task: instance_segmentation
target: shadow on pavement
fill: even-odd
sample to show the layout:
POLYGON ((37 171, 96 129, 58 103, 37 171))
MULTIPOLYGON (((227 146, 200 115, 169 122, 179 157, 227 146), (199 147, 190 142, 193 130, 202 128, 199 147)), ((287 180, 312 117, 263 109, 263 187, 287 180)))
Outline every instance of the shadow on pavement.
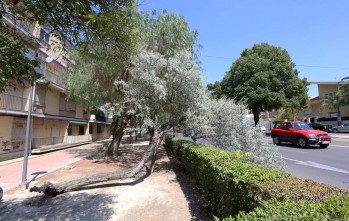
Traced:
POLYGON ((8 221, 15 220, 50 220, 54 221, 65 220, 85 220, 89 221, 100 220, 109 220, 115 211, 113 211, 109 206, 118 202, 113 200, 113 196, 109 196, 104 194, 94 194, 94 195, 83 193, 76 193, 74 194, 65 194, 53 198, 42 195, 31 197, 19 202, 15 199, 7 201, 3 200, 0 204, 0 220, 4 220, 8 221))
POLYGON ((170 161, 167 166, 162 165, 162 168, 172 168, 177 178, 174 182, 178 182, 185 196, 188 203, 191 215, 192 216, 191 221, 206 221, 212 220, 212 218, 211 211, 206 207, 205 206, 204 200, 193 190, 195 189, 191 184, 189 178, 185 173, 180 165, 173 156, 171 152, 167 150, 166 149, 167 154, 170 159, 170 161))

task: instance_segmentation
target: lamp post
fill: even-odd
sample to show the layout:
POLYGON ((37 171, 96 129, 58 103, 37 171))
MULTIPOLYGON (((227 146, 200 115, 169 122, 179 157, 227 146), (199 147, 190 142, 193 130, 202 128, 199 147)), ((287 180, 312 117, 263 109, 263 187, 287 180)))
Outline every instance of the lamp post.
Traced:
POLYGON ((33 91, 34 91, 33 88, 35 84, 35 83, 30 85, 29 100, 29 104, 27 114, 26 133, 25 138, 24 155, 23 166, 22 181, 21 185, 23 190, 27 189, 27 173, 28 157, 30 140, 30 136, 31 130, 30 132, 31 120, 32 107, 33 91))

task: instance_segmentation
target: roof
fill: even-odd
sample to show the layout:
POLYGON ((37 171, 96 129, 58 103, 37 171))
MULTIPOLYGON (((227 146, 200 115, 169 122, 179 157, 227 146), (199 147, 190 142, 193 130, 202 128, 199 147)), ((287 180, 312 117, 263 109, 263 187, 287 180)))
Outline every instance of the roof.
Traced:
POLYGON ((348 82, 338 81, 312 81, 308 82, 311 84, 324 85, 333 85, 344 84, 348 82))

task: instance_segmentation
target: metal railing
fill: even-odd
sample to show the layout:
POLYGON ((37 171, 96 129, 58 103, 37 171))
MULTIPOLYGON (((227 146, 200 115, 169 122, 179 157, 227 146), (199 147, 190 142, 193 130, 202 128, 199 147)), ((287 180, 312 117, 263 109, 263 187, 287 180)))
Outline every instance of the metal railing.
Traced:
MULTIPOLYGON (((19 111, 26 111, 27 104, 28 100, 28 98, 25 98, 17 96, 4 93, 0 93, 0 109, 12 110, 19 111)), ((33 105, 34 109, 33 107, 35 113, 44 113, 45 104, 40 103, 38 102, 34 102, 33 105)))
POLYGON ((63 136, 61 137, 54 137, 38 138, 32 138, 32 142, 31 145, 33 148, 42 146, 58 144, 58 143, 62 143, 64 138, 63 136))
POLYGON ((32 138, 32 142, 31 144, 32 148, 37 148, 43 146, 55 145, 62 144, 62 145, 67 144, 72 144, 76 143, 87 142, 92 140, 92 136, 89 134, 85 134, 87 135, 66 136, 67 137, 62 136, 56 137, 36 138, 32 138))
POLYGON ((76 116, 76 111, 70 110, 72 111, 68 110, 62 110, 60 107, 59 114, 60 116, 71 117, 75 118, 76 116))
POLYGON ((54 83, 58 85, 63 86, 62 77, 62 76, 56 74, 48 70, 44 70, 46 71, 43 71, 45 79, 54 83))

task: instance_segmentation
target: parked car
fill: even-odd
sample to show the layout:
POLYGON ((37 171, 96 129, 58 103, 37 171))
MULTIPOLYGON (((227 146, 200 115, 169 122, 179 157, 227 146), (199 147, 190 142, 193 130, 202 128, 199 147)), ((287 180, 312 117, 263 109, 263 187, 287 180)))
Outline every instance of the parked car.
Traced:
POLYGON ((297 145, 302 148, 307 148, 310 144, 314 144, 318 145, 323 148, 328 147, 331 142, 331 136, 329 136, 327 132, 312 129, 307 123, 295 121, 296 122, 290 121, 286 121, 282 122, 276 122, 274 126, 271 131, 271 135, 274 144, 279 145, 283 142, 289 142, 297 145))
POLYGON ((329 132, 331 131, 332 125, 326 124, 314 123, 310 123, 309 126, 314 129, 316 130, 320 130, 324 131, 329 132))
POLYGON ((260 131, 264 133, 266 132, 266 127, 262 125, 260 127, 260 131))
POLYGON ((343 132, 349 132, 349 123, 344 123, 344 124, 340 126, 336 126, 332 127, 332 130, 330 130, 334 133, 343 132))

